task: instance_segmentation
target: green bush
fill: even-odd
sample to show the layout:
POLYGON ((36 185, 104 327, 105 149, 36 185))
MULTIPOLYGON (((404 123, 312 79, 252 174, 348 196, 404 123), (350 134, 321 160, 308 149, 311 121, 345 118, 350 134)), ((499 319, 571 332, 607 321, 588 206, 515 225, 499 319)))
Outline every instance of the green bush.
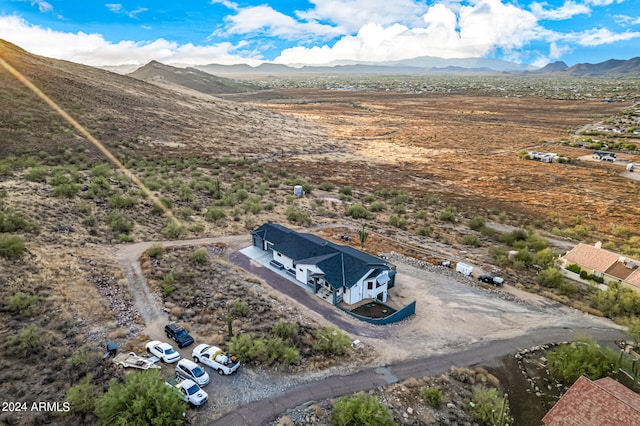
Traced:
POLYGON ((422 227, 417 230, 417 234, 421 236, 429 237, 432 235, 433 231, 433 229, 432 228, 428 226, 423 226, 425 227, 422 227))
POLYGON ((323 182, 317 186, 321 190, 328 191, 332 191, 336 188, 334 184, 330 182, 323 182))
POLYGON ((132 242, 134 241, 134 237, 132 235, 124 233, 122 233, 117 235, 117 237, 119 241, 125 243, 132 242))
POLYGON ((307 225, 311 224, 311 217, 309 213, 303 211, 294 205, 288 205, 286 212, 286 216, 289 221, 301 225, 307 225))
POLYGON ((103 425, 123 425, 178 426, 184 423, 183 413, 186 409, 186 404, 181 398, 178 392, 165 384, 165 379, 156 368, 127 375, 125 384, 121 383, 115 378, 110 381, 108 390, 96 403, 96 414, 103 425))
POLYGON ((426 210, 422 209, 416 212, 416 218, 422 220, 426 220, 428 216, 428 214, 426 210))
POLYGON ((24 231, 34 233, 39 232, 40 228, 36 223, 31 222, 20 215, 13 210, 9 208, 3 211, 0 211, 0 233, 11 233, 19 231, 24 231))
POLYGON ((563 275, 559 270, 554 267, 549 267, 539 272, 538 278, 537 280, 539 284, 545 287, 556 288, 560 287, 563 281, 563 275))
POLYGON ((344 186, 339 189, 339 194, 341 194, 347 196, 352 196, 353 189, 352 186, 344 186))
POLYGON ((605 291, 600 291, 596 292, 591 296, 590 305, 599 310, 606 316, 610 318, 626 317, 629 318, 640 315, 640 294, 632 289, 624 287, 616 282, 609 282, 609 288, 605 291))
POLYGON ((191 253, 190 258, 193 262, 200 264, 202 264, 206 263, 209 259, 209 255, 207 249, 203 247, 201 247, 196 249, 191 253))
POLYGON ((480 238, 476 235, 472 234, 468 234, 464 236, 463 241, 465 245, 474 246, 479 247, 481 244, 480 238))
POLYGON ((359 203, 348 207, 345 213, 346 215, 351 217, 355 219, 367 219, 371 217, 371 213, 361 204, 359 203))
POLYGON ((241 360, 244 362, 260 361, 265 359, 267 351, 265 339, 256 337, 253 333, 242 333, 231 338, 229 342, 229 350, 241 360))
POLYGON ((38 182, 46 182, 46 176, 48 175, 48 171, 45 167, 41 166, 37 166, 32 168, 26 173, 25 173, 24 177, 27 181, 38 182))
POLYGON ((299 326, 295 323, 291 323, 283 319, 279 319, 274 325, 272 329, 272 333, 276 336, 281 338, 286 341, 293 342, 298 335, 299 331, 299 326))
POLYGON ((369 211, 374 212, 378 212, 386 210, 386 205, 382 202, 378 201, 374 201, 369 207, 369 211))
POLYGON ((469 228, 473 230, 479 230, 485 226, 486 222, 485 218, 482 216, 477 215, 479 216, 475 216, 470 220, 469 224, 469 228))
POLYGON ((313 349, 318 352, 323 353, 327 353, 335 355, 339 355, 344 354, 351 343, 349 336, 331 326, 328 326, 323 328, 316 330, 314 334, 315 340, 314 339, 313 349))
POLYGON ((152 258, 157 258, 163 255, 164 253, 164 248, 161 244, 155 243, 147 250, 147 255, 152 258))
POLYGON ((282 356, 282 360, 285 365, 295 365, 299 363, 301 359, 301 356, 299 351, 296 347, 286 346, 283 350, 282 356))
POLYGON ((54 187, 53 194, 54 197, 73 198, 78 192, 80 188, 79 184, 69 183, 64 183, 58 185, 54 187))
POLYGON ((455 207, 450 205, 451 206, 448 206, 440 213, 439 218, 442 221, 455 222, 456 218, 456 213, 457 211, 455 207))
POLYGON ((544 269, 544 268, 553 267, 558 263, 558 256, 556 252, 549 248, 545 248, 537 252, 533 257, 533 263, 539 266, 544 269))
POLYGON ((229 308, 230 312, 234 315, 244 317, 248 314, 248 308, 247 303, 238 298, 232 302, 230 303, 229 308))
POLYGON ((391 413, 387 407, 375 396, 361 392, 352 397, 345 396, 341 398, 333 404, 333 413, 332 417, 333 423, 337 426, 390 426, 395 424, 391 413))
POLYGON ((77 384, 68 389, 66 396, 66 400, 69 404, 70 412, 76 414, 90 414, 95 411, 97 396, 99 392, 98 387, 92 383, 92 377, 89 373, 77 384))
POLYGON ((106 218, 109 223, 112 230, 115 234, 127 234, 133 230, 133 223, 127 215, 123 212, 119 210, 114 210, 106 218))
POLYGON ((35 324, 26 325, 19 334, 7 337, 7 343, 13 350, 16 353, 23 356, 38 355, 45 349, 49 342, 49 336, 42 328, 35 324))
POLYGON ((608 347, 604 349, 599 346, 593 338, 589 337, 580 337, 575 339, 569 344, 563 344, 554 349, 547 352, 547 367, 551 375, 565 384, 569 386, 575 382, 580 376, 584 375, 593 380, 612 375, 616 371, 618 355, 614 350, 608 347))
POLYGON ((211 206, 207 211, 205 215, 205 218, 207 221, 214 222, 218 223, 223 222, 226 217, 226 215, 223 209, 219 207, 217 207, 211 206))
POLYGON ((22 292, 18 291, 11 296, 8 301, 6 307, 8 311, 16 315, 25 316, 29 316, 38 308, 39 304, 39 298, 35 296, 22 292))
POLYGON ((406 229, 408 225, 408 220, 404 217, 395 214, 390 217, 389 222, 391 225, 402 229, 406 229))
POLYGON ((25 243, 23 239, 19 236, 10 234, 0 234, 0 256, 9 259, 16 259, 22 256, 26 249, 25 243))
POLYGON ((111 196, 108 201, 108 205, 112 208, 119 209, 128 209, 134 207, 136 204, 136 200, 130 197, 125 197, 119 194, 114 194, 116 195, 111 196))
POLYGON ((495 426, 512 424, 513 420, 510 414, 509 402, 507 396, 499 397, 496 388, 475 387, 472 397, 473 406, 471 415, 483 425, 488 425, 495 426))
POLYGON ((166 284, 162 286, 163 295, 165 298, 169 298, 177 289, 178 288, 174 285, 176 284, 166 284))
POLYGON ((162 233, 165 237, 174 239, 179 237, 185 232, 185 228, 177 221, 172 219, 168 219, 165 226, 162 231, 162 233))
POLYGON ((428 404, 434 408, 438 408, 442 405, 444 400, 442 391, 439 387, 435 386, 426 386, 421 389, 421 395, 424 401, 428 404))
POLYGON ((582 271, 580 267, 576 264, 570 264, 564 269, 566 269, 577 274, 580 274, 582 271))
POLYGON ((93 167, 89 172, 90 176, 95 177, 102 177, 106 178, 110 177, 112 173, 112 169, 109 163, 103 163, 93 167))

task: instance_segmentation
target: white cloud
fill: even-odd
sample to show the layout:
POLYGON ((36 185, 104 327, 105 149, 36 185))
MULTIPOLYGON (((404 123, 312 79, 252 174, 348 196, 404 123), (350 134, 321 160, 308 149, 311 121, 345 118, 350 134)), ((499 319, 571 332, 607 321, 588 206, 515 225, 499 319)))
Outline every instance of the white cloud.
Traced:
POLYGON ((536 37, 537 22, 533 14, 509 4, 504 4, 499 0, 476 0, 473 5, 459 7, 457 12, 454 8, 439 4, 429 7, 423 17, 423 26, 412 28, 397 24, 386 26, 371 23, 364 25, 356 35, 346 35, 331 46, 314 47, 308 48, 300 46, 283 50, 281 54, 274 62, 283 63, 300 63, 321 64, 336 61, 352 60, 373 61, 396 60, 424 56, 434 56, 446 58, 480 57, 486 55, 496 48, 500 48, 508 54, 536 37))
POLYGON ((128 16, 133 19, 134 17, 135 19, 138 14, 145 12, 149 10, 148 8, 139 8, 132 11, 125 10, 122 5, 123 4, 105 4, 105 7, 110 11, 114 13, 123 14, 127 15, 128 16))
POLYGON ((315 5, 313 9, 305 11, 297 11, 296 15, 301 19, 308 21, 334 22, 338 27, 345 29, 347 33, 353 33, 357 31, 363 26, 369 23, 376 23, 383 26, 387 26, 397 23, 410 26, 421 24, 420 17, 426 12, 427 8, 424 1, 404 0, 309 0, 315 5))
POLYGON ((616 42, 629 40, 640 37, 640 32, 627 31, 622 33, 616 33, 604 28, 596 28, 577 33, 573 33, 563 36, 564 40, 572 41, 584 46, 597 46, 616 42))
POLYGON ((41 0, 32 0, 30 5, 37 5, 39 9, 39 11, 43 13, 47 13, 53 11, 54 7, 49 3, 45 1, 41 0))
POLYGON ((587 15, 591 13, 591 9, 587 6, 583 4, 579 4, 571 0, 566 0, 564 4, 560 7, 555 9, 544 9, 544 7, 549 5, 546 2, 540 3, 535 2, 530 4, 530 8, 532 12, 538 19, 555 20, 564 20, 569 19, 576 15, 587 14, 587 15))
POLYGON ((585 4, 589 4, 595 6, 607 6, 615 3, 618 4, 622 3, 625 0, 585 0, 585 4))
POLYGON ((289 40, 299 40, 302 38, 311 38, 315 39, 325 37, 331 38, 344 33, 341 29, 328 25, 321 24, 314 22, 300 22, 287 15, 281 13, 265 5, 239 9, 237 14, 225 17, 226 24, 224 27, 214 32, 213 35, 233 35, 258 34, 277 37, 289 40))
POLYGON ((234 10, 238 10, 239 8, 238 4, 234 2, 227 0, 211 0, 209 4, 220 4, 229 9, 234 10))
POLYGON ((0 16, 0 38, 15 44, 32 53, 94 66, 130 64, 140 64, 156 60, 166 63, 186 63, 196 65, 215 63, 227 64, 246 63, 257 65, 263 61, 256 57, 252 58, 240 57, 234 52, 246 46, 244 42, 235 45, 227 42, 203 46, 188 44, 182 45, 162 39, 142 42, 124 41, 117 43, 107 42, 100 34, 72 33, 60 32, 27 23, 23 18, 15 16, 0 16))

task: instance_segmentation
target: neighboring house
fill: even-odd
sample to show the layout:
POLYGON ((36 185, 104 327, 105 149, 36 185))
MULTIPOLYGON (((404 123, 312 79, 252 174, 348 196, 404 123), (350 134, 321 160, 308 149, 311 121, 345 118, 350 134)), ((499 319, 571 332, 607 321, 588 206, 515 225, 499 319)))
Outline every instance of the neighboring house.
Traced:
POLYGON ((603 278, 605 283, 612 281, 620 283, 630 288, 640 291, 640 268, 638 268, 639 262, 601 248, 599 244, 591 245, 580 243, 561 258, 563 267, 573 264, 580 266, 580 268, 590 274, 603 278))
POLYGON ((353 304, 369 298, 386 303, 388 290, 394 286, 396 272, 394 266, 382 259, 368 254, 349 246, 339 245, 311 234, 297 232, 278 224, 265 224, 252 232, 253 246, 272 253, 271 265, 288 273, 291 277, 304 284, 315 293, 321 292, 332 294, 333 303, 353 304))
POLYGON ((608 377, 593 381, 583 376, 578 379, 542 419, 544 426, 605 426, 636 425, 640 424, 640 396, 623 385, 608 377))

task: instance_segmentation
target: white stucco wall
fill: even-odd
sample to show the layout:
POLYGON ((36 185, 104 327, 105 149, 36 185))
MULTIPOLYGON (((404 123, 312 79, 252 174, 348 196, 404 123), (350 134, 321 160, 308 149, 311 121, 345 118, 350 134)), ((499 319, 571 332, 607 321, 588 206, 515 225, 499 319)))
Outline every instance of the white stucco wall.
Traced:
POLYGON ((273 259, 280 263, 284 265, 284 267, 288 269, 292 269, 293 267, 293 260, 278 252, 274 250, 273 253, 273 259))

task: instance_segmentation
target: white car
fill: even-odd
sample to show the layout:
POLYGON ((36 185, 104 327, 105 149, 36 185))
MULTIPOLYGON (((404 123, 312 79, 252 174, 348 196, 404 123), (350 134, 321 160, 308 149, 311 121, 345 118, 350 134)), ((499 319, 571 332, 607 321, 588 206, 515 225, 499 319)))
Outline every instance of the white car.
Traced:
POLYGON ((167 363, 171 363, 176 362, 180 359, 180 355, 170 344, 158 341, 152 341, 146 344, 146 351, 154 355, 163 361, 167 363))
POLYGON ((210 367, 215 370, 221 375, 229 375, 236 371, 240 365, 240 361, 234 356, 224 352, 219 347, 202 344, 193 349, 192 356, 195 362, 200 362, 210 367))
POLYGON ((208 394, 203 390, 192 380, 176 378, 176 379, 167 380, 166 384, 176 390, 184 401, 187 402, 194 407, 199 407, 205 404, 208 400, 208 394))
POLYGON ((209 382, 209 377, 208 373, 203 370, 198 364, 187 359, 181 359, 176 366, 176 376, 186 380, 187 379, 192 380, 197 383, 201 387, 206 386, 209 382))

